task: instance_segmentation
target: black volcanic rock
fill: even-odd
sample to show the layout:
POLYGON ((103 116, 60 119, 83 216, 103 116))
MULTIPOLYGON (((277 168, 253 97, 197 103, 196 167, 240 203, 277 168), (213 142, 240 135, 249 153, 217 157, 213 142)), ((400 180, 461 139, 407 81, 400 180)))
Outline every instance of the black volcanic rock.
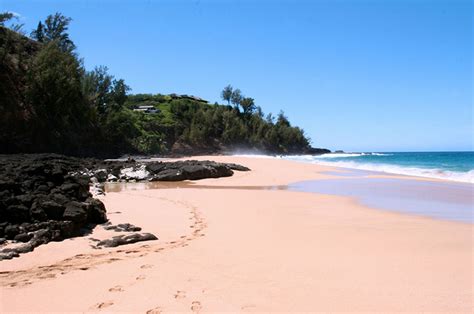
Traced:
MULTIPOLYGON (((0 237, 23 243, 13 248, 0 249, 0 260, 16 257, 20 254, 31 251, 39 245, 53 241, 59 241, 84 234, 84 229, 107 222, 106 208, 100 200, 93 198, 89 190, 91 185, 100 190, 102 183, 109 181, 174 181, 224 177, 231 176, 234 170, 246 172, 250 169, 240 165, 195 160, 171 162, 138 162, 132 159, 124 161, 105 161, 87 158, 83 159, 52 154, 34 154, 32 155, 0 155, 0 237)), ((101 246, 113 246, 156 239, 155 235, 145 234, 126 235, 113 238, 112 242, 101 244, 101 246)), ((128 224, 115 225, 116 231, 129 232, 141 231, 141 228, 128 224)))
POLYGON ((110 223, 106 224, 104 227, 105 230, 113 230, 117 232, 134 232, 141 231, 142 229, 142 228, 128 223, 124 223, 115 225, 111 225, 110 223))
POLYGON ((116 247, 122 245, 130 244, 143 241, 158 240, 158 238, 154 235, 150 233, 134 233, 129 235, 125 235, 115 236, 110 239, 105 240, 98 242, 97 247, 116 247))
POLYGON ((85 205, 75 201, 73 201, 67 204, 63 214, 63 220, 68 220, 78 224, 83 224, 86 222, 87 218, 87 211, 85 207, 85 205))

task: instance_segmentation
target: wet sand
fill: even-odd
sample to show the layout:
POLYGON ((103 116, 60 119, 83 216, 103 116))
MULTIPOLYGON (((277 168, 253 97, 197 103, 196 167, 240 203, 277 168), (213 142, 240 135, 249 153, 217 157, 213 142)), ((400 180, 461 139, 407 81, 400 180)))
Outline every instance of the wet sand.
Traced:
MULTIPOLYGON (((171 312, 321 312, 325 311, 366 312, 471 312, 473 305, 473 230, 470 224, 431 219, 365 207, 351 197, 291 191, 284 187, 290 183, 318 179, 342 179, 331 172, 339 169, 279 160, 212 156, 198 158, 240 163, 250 167, 253 171, 226 178, 201 180, 195 183, 170 183, 157 189, 149 186, 130 185, 118 192, 109 192, 104 198, 112 223, 129 222, 157 235, 160 240, 101 250, 92 249, 90 237, 102 239, 111 235, 98 226, 90 236, 42 246, 18 259, 0 262, 1 274, 0 312, 22 311, 47 312, 55 311, 160 313, 171 312)), ((120 185, 114 185, 109 190, 120 190, 120 185)))

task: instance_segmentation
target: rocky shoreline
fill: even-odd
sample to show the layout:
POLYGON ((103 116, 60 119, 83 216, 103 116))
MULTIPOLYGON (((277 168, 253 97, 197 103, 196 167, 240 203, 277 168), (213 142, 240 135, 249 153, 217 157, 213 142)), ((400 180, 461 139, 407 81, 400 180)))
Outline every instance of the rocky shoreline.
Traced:
MULTIPOLYGON (((208 161, 146 162, 132 160, 120 161, 107 161, 95 159, 84 159, 51 154, 36 154, 34 155, 0 155, 0 260, 13 258, 27 252, 33 251, 35 247, 53 241, 58 241, 86 234, 97 224, 106 224, 108 220, 104 204, 93 196, 102 193, 105 182, 170 181, 194 180, 232 176, 234 170, 247 172, 249 169, 241 165, 208 161)), ((98 245, 106 247, 157 239, 155 235, 133 233, 112 238, 98 245)), ((126 225, 125 231, 139 231, 126 225)), ((118 226, 119 230, 125 226, 118 226)))

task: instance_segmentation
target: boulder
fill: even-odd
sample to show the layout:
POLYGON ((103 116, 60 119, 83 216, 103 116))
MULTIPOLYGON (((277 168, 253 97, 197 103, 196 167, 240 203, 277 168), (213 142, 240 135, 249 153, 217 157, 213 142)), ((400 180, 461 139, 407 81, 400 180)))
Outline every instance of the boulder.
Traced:
POLYGON ((161 171, 150 179, 150 181, 180 181, 185 180, 185 177, 180 169, 168 169, 161 171))
POLYGON ((19 233, 21 234, 17 234, 14 238, 15 241, 24 242, 28 242, 33 236, 33 234, 27 233, 19 233))
POLYGON ((54 201, 47 201, 40 204, 41 207, 49 219, 57 220, 61 220, 63 216, 65 210, 65 206, 61 205, 54 201))
POLYGON ((100 200, 92 198, 88 198, 85 203, 88 204, 88 221, 91 223, 99 224, 104 223, 107 221, 106 210, 105 206, 100 200))
POLYGON ((154 235, 150 233, 134 233, 129 235, 125 235, 115 236, 110 239, 105 240, 98 242, 97 247, 116 247, 122 245, 130 244, 142 241, 158 240, 158 238, 154 235))
POLYGON ((4 234, 7 239, 14 239, 14 238, 19 232, 19 226, 14 224, 9 224, 11 225, 7 225, 4 230, 4 234))
POLYGON ((142 228, 128 223, 124 223, 115 225, 112 225, 109 223, 104 226, 105 231, 106 230, 113 230, 117 232, 132 232, 141 231, 142 229, 142 228))
POLYGON ((80 224, 86 222, 88 215, 86 207, 84 204, 76 201, 72 201, 67 204, 63 214, 63 220, 67 220, 80 224))
POLYGON ((11 205, 6 208, 6 214, 8 221, 13 222, 19 223, 30 220, 30 217, 29 208, 23 205, 11 205))

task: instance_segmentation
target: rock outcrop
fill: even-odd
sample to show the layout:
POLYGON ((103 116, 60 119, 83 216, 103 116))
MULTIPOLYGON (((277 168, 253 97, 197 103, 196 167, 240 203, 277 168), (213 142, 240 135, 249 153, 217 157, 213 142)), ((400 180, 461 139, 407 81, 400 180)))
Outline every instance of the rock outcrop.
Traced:
MULTIPOLYGON (((145 162, 138 162, 131 159, 124 161, 106 161, 95 159, 82 159, 52 154, 39 154, 35 155, 0 155, 0 246, 7 241, 19 243, 12 248, 0 248, 0 260, 12 258, 32 250, 39 245, 53 241, 61 241, 67 238, 83 235, 95 225, 107 222, 106 210, 104 204, 93 196, 90 191, 101 194, 104 182, 168 181, 195 180, 207 178, 227 177, 233 175, 233 170, 248 171, 249 169, 240 165, 219 163, 211 161, 145 162)), ((103 228, 119 231, 140 231, 140 228, 129 224, 120 224, 116 226, 107 225, 103 228)), ((119 236, 114 242, 124 244, 142 241, 140 237, 119 236)), ((152 240, 150 236, 146 235, 145 240, 152 240)))
POLYGON ((154 235, 150 233, 131 233, 133 234, 125 235, 115 236, 110 239, 105 240, 98 242, 97 247, 116 247, 122 245, 130 244, 143 241, 158 240, 158 238, 154 235))

